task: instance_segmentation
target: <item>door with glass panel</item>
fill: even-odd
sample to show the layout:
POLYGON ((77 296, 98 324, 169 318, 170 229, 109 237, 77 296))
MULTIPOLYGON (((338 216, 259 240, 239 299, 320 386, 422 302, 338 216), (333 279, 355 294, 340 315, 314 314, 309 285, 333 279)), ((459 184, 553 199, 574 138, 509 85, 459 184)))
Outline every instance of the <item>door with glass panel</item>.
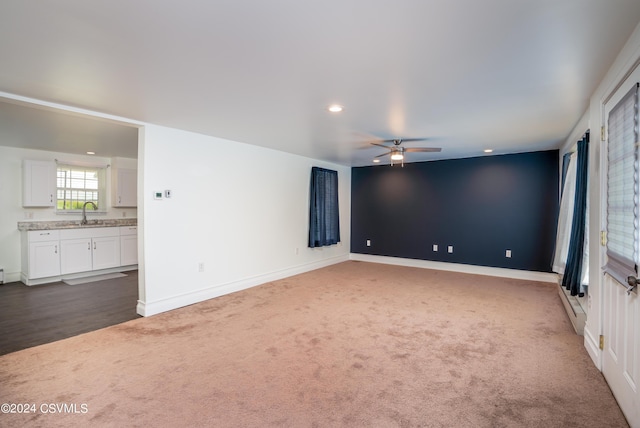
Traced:
POLYGON ((602 366, 603 373, 624 414, 632 427, 640 427, 640 300, 636 283, 639 256, 638 252, 639 230, 638 223, 639 201, 638 181, 639 167, 638 159, 639 125, 639 96, 640 68, 637 68, 605 105, 606 137, 602 153, 605 158, 603 173, 606 209, 604 219, 606 231, 605 263, 603 270, 603 328, 604 344, 602 366))

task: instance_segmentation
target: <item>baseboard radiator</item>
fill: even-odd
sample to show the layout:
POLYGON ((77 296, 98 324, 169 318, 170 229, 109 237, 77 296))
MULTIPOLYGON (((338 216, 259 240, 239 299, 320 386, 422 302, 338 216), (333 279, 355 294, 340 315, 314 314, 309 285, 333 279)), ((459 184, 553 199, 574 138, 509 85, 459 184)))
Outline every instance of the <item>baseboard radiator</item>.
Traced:
POLYGON ((570 291, 563 287, 562 286, 562 277, 559 275, 558 284, 558 290, 560 298, 574 329, 578 335, 584 335, 584 328, 586 320, 586 314, 575 295, 571 297, 570 291))

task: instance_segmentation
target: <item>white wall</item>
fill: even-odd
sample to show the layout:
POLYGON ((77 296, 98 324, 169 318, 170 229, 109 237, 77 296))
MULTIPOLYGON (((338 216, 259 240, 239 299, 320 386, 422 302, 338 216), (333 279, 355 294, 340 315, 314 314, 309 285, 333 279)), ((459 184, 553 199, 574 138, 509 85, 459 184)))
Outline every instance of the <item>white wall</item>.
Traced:
POLYGON ((348 259, 350 244, 350 168, 326 163, 273 150, 148 124, 141 132, 139 152, 139 194, 140 220, 139 237, 144 243, 141 257, 139 314, 150 315, 348 259), (339 175, 341 243, 335 246, 313 249, 307 249, 309 189, 311 166, 319 166, 337 170, 339 175), (169 189, 173 192, 171 199, 155 200, 152 193, 169 189), (199 263, 204 263, 204 272, 199 272, 199 263))
MULTIPOLYGON (((2 146, 0 140, 0 268, 4 268, 6 282, 20 281, 21 262, 20 258, 21 250, 20 233, 17 228, 17 223, 24 221, 58 221, 81 220, 81 214, 56 214, 55 208, 22 208, 22 163, 23 159, 37 160, 86 162, 92 164, 111 164, 113 160, 109 158, 81 155, 76 155, 45 151, 20 149, 2 146)), ((123 214, 128 218, 134 218, 138 215, 136 208, 112 208, 110 195, 111 187, 110 167, 107 171, 107 213, 100 218, 122 218, 123 214)), ((117 162, 122 166, 135 166, 137 160, 122 158, 112 159, 117 162)))

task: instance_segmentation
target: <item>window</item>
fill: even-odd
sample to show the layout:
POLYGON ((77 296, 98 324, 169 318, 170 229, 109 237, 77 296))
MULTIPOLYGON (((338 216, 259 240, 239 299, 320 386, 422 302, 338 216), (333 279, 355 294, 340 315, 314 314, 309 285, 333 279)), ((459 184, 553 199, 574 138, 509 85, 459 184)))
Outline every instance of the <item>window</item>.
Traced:
POLYGON ((85 202, 94 202, 100 211, 105 211, 105 180, 106 175, 105 171, 106 167, 91 167, 57 164, 57 203, 56 207, 58 211, 74 211, 81 210, 85 202))
POLYGON ((337 244, 340 240, 338 198, 338 176, 337 171, 329 170, 313 166, 311 174, 310 199, 310 204, 309 247, 312 248, 337 244))
POLYGON ((638 148, 639 136, 638 85, 636 84, 620 101, 611 111, 608 118, 608 136, 607 163, 608 167, 607 188, 607 255, 608 259, 605 271, 622 283, 626 283, 627 276, 637 276, 636 262, 638 258, 638 214, 636 207, 638 200, 638 148))

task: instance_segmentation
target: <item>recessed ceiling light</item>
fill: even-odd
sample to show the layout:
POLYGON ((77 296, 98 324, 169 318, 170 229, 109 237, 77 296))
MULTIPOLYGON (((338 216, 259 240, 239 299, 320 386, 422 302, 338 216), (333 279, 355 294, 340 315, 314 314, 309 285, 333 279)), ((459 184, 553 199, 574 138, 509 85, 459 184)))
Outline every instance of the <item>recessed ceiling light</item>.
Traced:
POLYGON ((85 152, 89 155, 95 155, 95 152, 91 151, 90 151, 85 152))
POLYGON ((485 149, 484 152, 487 153, 492 153, 493 151, 493 149, 485 149))
POLYGON ((380 159, 374 159, 373 162, 375 163, 379 163, 380 161, 380 159))
POLYGON ((328 107, 328 111, 335 113, 342 112, 343 110, 343 106, 337 104, 333 104, 328 107))

